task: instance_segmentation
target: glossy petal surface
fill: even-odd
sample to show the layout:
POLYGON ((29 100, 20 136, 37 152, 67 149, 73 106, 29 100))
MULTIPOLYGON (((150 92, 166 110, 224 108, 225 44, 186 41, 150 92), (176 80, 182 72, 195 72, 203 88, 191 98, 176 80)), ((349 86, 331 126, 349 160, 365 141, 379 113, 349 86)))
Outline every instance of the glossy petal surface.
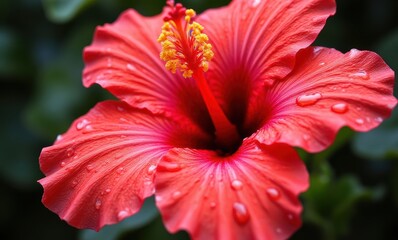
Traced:
POLYGON ((137 212, 142 205, 143 199, 153 194, 153 179, 159 159, 171 146, 200 147, 203 142, 208 142, 206 135, 188 123, 180 125, 164 118, 147 112, 133 109, 127 104, 120 102, 109 101, 100 103, 93 108, 89 113, 76 120, 67 133, 60 137, 54 145, 43 149, 40 158, 40 167, 46 177, 40 180, 44 188, 43 203, 49 208, 70 224, 79 228, 91 228, 97 230, 106 224, 115 223, 137 212))
POLYGON ((154 113, 160 113, 177 118, 181 116, 187 116, 204 128, 211 129, 211 122, 202 99, 193 79, 185 79, 179 74, 173 74, 164 68, 164 63, 159 57, 160 45, 157 41, 163 22, 163 14, 152 17, 145 17, 132 10, 127 10, 112 24, 107 24, 96 29, 93 43, 84 49, 84 57, 85 67, 83 75, 83 80, 85 87, 96 83, 107 89, 120 99, 135 107, 147 109, 154 113))
POLYGON ((327 18, 335 13, 335 2, 331 0, 282 0, 278 1, 262 0, 235 0, 228 7, 206 11, 198 17, 198 21, 205 27, 205 32, 208 36, 213 46, 214 56, 208 72, 209 83, 227 114, 235 123, 242 124, 250 99, 255 99, 262 86, 281 79, 291 71, 294 65, 296 52, 310 45, 315 39, 323 27, 327 18))
POLYGON ((298 194, 306 189, 308 185, 308 175, 304 165, 292 148, 280 144, 257 147, 252 140, 245 140, 240 149, 231 156, 221 157, 213 151, 186 149, 173 149, 160 161, 156 178, 156 201, 168 230, 174 232, 183 229, 188 231, 194 239, 284 239, 291 235, 301 224, 300 216, 301 206, 298 200, 298 194))
POLYGON ((321 151, 331 144, 338 130, 343 126, 348 126, 357 131, 367 131, 379 125, 385 118, 389 117, 397 101, 392 95, 394 80, 394 73, 377 54, 365 51, 352 50, 344 55, 336 50, 317 47, 304 50, 298 54, 296 67, 287 78, 264 90, 262 97, 257 99, 250 110, 246 124, 247 129, 258 124, 263 125, 256 138, 263 143, 282 142, 301 147, 312 152, 321 151))

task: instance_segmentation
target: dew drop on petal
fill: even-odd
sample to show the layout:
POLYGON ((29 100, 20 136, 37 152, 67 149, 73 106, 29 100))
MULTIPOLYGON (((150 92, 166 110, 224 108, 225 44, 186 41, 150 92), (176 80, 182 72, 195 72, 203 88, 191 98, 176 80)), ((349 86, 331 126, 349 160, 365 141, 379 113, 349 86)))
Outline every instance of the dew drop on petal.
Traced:
POLYGON ((182 169, 180 164, 176 163, 167 162, 163 162, 165 163, 161 165, 161 167, 170 172, 174 172, 178 171, 182 169))
POLYGON ((110 187, 109 189, 108 187, 105 191, 106 193, 110 193, 111 191, 110 187))
POLYGON ((66 153, 68 157, 72 157, 75 153, 73 148, 68 148, 66 152, 66 153))
POLYGON ((117 217, 119 221, 123 220, 125 218, 129 216, 127 215, 129 215, 127 211, 123 210, 121 211, 119 211, 117 217))
POLYGON ((277 189, 273 188, 268 188, 266 191, 269 198, 273 200, 275 200, 279 199, 280 195, 280 193, 277 189))
POLYGON ((359 118, 354 121, 359 125, 360 125, 364 124, 364 120, 361 118, 359 118))
POLYGON ((322 95, 319 93, 313 93, 315 94, 302 95, 296 98, 296 104, 301 107, 303 107, 313 105, 322 98, 322 95))
POLYGON ((210 208, 212 208, 212 209, 216 207, 216 203, 214 202, 210 202, 210 208))
POLYGON ((123 174, 125 170, 123 169, 125 168, 121 167, 117 169, 116 172, 121 175, 122 174, 123 174))
POLYGON ((99 199, 97 199, 95 203, 95 207, 97 210, 100 209, 100 208, 102 204, 101 200, 99 199))
POLYGON ((84 119, 83 120, 77 123, 76 125, 76 129, 79 130, 80 130, 87 126, 90 122, 88 120, 84 119))
POLYGON ((129 63, 129 64, 126 65, 126 68, 131 71, 133 72, 137 70, 135 66, 129 63))
POLYGON ((375 120, 375 122, 380 123, 384 120, 383 119, 382 117, 377 117, 373 120, 375 120))
POLYGON ((61 167, 64 167, 66 164, 63 160, 60 164, 61 167))
POLYGON ((368 73, 364 70, 359 70, 358 72, 351 74, 349 74, 349 77, 352 78, 357 78, 365 80, 368 80, 370 78, 368 73))
POLYGON ((246 206, 242 203, 236 202, 233 205, 233 215, 237 223, 242 224, 244 224, 248 222, 250 217, 249 213, 246 206))
POLYGON ((319 66, 324 66, 325 64, 325 62, 321 62, 320 61, 319 66))
POLYGON ((172 198, 175 200, 178 200, 181 196, 182 195, 180 191, 177 191, 172 194, 172 198))
POLYGON ((243 187, 243 183, 239 180, 236 179, 232 181, 231 186, 234 190, 241 190, 243 187))
POLYGON ((352 57, 356 57, 359 53, 360 51, 359 50, 354 48, 355 49, 351 49, 349 52, 349 55, 352 59, 352 57))
POLYGON ((280 234, 281 232, 282 234, 282 229, 281 228, 277 228, 275 229, 276 233, 280 234))
POLYGON ((147 170, 147 173, 150 175, 154 174, 154 173, 156 170, 157 166, 155 165, 150 165, 147 170))
POLYGON ((93 131, 93 127, 91 125, 87 125, 83 130, 83 134, 85 134, 93 131))
POLYGON ((63 137, 60 133, 58 136, 57 134, 56 141, 56 142, 60 141, 64 138, 63 137))
POLYGON ((94 167, 90 164, 89 164, 86 166, 86 169, 89 173, 94 167))
POLYGON ((331 110, 336 113, 341 113, 339 114, 346 113, 348 110, 348 105, 344 103, 338 103, 336 104, 335 104, 331 106, 331 110))
POLYGON ((261 0, 253 0, 252 7, 257 7, 261 2, 261 0))

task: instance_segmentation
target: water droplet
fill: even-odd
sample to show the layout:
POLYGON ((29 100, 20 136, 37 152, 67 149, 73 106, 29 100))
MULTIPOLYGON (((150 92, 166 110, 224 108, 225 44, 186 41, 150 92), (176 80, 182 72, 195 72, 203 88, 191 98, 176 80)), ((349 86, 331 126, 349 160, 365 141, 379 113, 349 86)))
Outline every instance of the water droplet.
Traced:
POLYGON ((122 122, 128 122, 128 120, 124 118, 120 118, 118 119, 122 122))
POLYGON ((388 106, 387 107, 390 109, 394 109, 395 105, 396 104, 391 103, 386 105, 388 106))
POLYGON ((120 175, 124 173, 124 171, 125 171, 123 167, 121 167, 117 169, 116 172, 120 175))
POLYGON ((129 63, 129 64, 126 65, 126 68, 131 71, 134 72, 137 70, 135 66, 129 63))
POLYGON ((172 194, 172 198, 175 200, 178 200, 181 196, 182 195, 180 191, 177 191, 172 194))
POLYGON ((83 130, 83 134, 85 134, 93 131, 93 127, 91 125, 87 125, 83 130))
POLYGON ((360 70, 356 73, 351 74, 347 75, 351 78, 359 78, 364 80, 368 80, 370 78, 368 73, 364 70, 360 70))
POLYGON ((79 130, 83 129, 84 127, 90 123, 88 120, 84 119, 83 120, 77 123, 76 125, 76 129, 79 130))
POLYGON ((280 193, 277 189, 273 188, 268 188, 266 191, 268 196, 273 200, 275 200, 279 199, 280 195, 280 193))
POLYGON ((359 50, 354 48, 355 49, 351 49, 349 52, 349 55, 352 59, 352 57, 356 57, 359 53, 360 51, 359 50))
POLYGON ((289 220, 293 220, 294 218, 293 214, 288 214, 288 218, 289 220))
POLYGON ((236 180, 236 179, 232 181, 231 186, 234 190, 241 190, 243 188, 243 184, 240 180, 236 180))
POLYGON ((276 228, 276 230, 275 230, 278 234, 282 233, 282 229, 280 228, 276 228))
POLYGON ((360 125, 364 124, 364 120, 360 118, 356 119, 355 122, 359 125, 360 125))
POLYGON ((66 153, 68 157, 72 157, 75 153, 73 148, 68 148, 66 152, 66 153))
POLYGON ((240 224, 244 224, 248 222, 250 217, 249 213, 246 206, 242 203, 236 202, 233 205, 233 215, 236 221, 240 224))
POLYGON ((60 164, 61 167, 64 167, 66 164, 63 160, 60 164))
POLYGON ((212 208, 212 209, 216 207, 216 203, 214 202, 210 202, 210 208, 212 208))
POLYGON ((60 133, 59 135, 57 135, 55 143, 56 142, 60 141, 64 138, 63 137, 60 133))
POLYGON ((101 200, 99 199, 97 199, 95 203, 95 207, 97 210, 100 209, 100 208, 102 204, 101 200))
POLYGON ((261 2, 261 0, 253 0, 252 7, 257 7, 261 2))
POLYGON ((319 66, 324 66, 325 64, 325 62, 321 62, 320 61, 319 66))
POLYGON ((335 104, 331 106, 331 110, 336 113, 346 113, 348 110, 348 105, 344 103, 338 103, 336 104, 335 104))
POLYGON ((89 163, 86 167, 87 171, 89 172, 95 167, 93 166, 90 164, 89 163))
POLYGON ((163 197, 158 195, 156 196, 155 197, 156 202, 160 202, 163 201, 163 197))
POLYGON ((314 47, 313 48, 313 52, 315 56, 319 55, 319 54, 322 49, 321 47, 316 46, 314 47))
POLYGON ((158 166, 166 170, 171 172, 175 172, 180 170, 182 169, 180 165, 181 164, 168 162, 163 162, 163 164, 158 166))
POLYGON ((111 58, 107 58, 107 67, 112 67, 112 59, 111 58))
POLYGON ((322 95, 319 93, 313 93, 315 94, 302 95, 296 98, 296 104, 301 107, 303 107, 313 105, 322 98, 322 95))
POLYGON ((117 110, 121 112, 124 112, 125 110, 123 107, 119 106, 117 106, 117 110))
POLYGON ((383 119, 382 117, 377 117, 373 120, 375 120, 375 122, 380 123, 384 120, 383 119))
POLYGON ((129 216, 127 215, 129 215, 127 211, 123 210, 121 211, 119 211, 117 217, 119 221, 123 220, 125 218, 129 216))
POLYGON ((155 165, 150 165, 148 168, 147 173, 150 175, 154 174, 154 173, 156 170, 157 166, 155 165))

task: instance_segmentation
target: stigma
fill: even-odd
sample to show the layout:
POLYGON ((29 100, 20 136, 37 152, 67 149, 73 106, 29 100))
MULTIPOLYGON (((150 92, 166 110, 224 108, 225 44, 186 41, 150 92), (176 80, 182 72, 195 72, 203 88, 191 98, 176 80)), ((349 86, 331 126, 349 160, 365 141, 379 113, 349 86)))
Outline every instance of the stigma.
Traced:
POLYGON ((194 10, 185 8, 180 4, 174 5, 174 0, 168 0, 167 3, 170 9, 169 13, 164 19, 164 23, 162 27, 162 31, 158 39, 161 44, 161 48, 160 58, 166 62, 164 67, 173 73, 176 73, 178 69, 182 74, 185 79, 193 76, 194 72, 200 71, 207 72, 209 64, 214 55, 208 36, 202 32, 204 27, 193 20, 196 15, 194 10))

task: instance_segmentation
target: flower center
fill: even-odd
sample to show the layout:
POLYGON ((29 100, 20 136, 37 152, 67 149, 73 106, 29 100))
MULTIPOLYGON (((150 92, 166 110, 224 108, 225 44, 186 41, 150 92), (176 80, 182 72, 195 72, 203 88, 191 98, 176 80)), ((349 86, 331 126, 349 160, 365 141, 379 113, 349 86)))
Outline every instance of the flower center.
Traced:
POLYGON ((168 0, 167 3, 170 9, 169 13, 164 19, 164 24, 158 40, 161 44, 162 50, 159 57, 166 62, 165 67, 173 73, 176 73, 178 69, 182 74, 184 78, 194 78, 203 98, 215 128, 215 132, 216 144, 222 149, 228 151, 233 151, 239 144, 241 140, 237 130, 236 126, 232 124, 225 114, 211 91, 204 74, 208 69, 209 61, 213 58, 214 54, 207 35, 202 32, 204 27, 192 20, 196 14, 194 10, 185 8, 180 4, 174 5, 174 0, 168 0))

